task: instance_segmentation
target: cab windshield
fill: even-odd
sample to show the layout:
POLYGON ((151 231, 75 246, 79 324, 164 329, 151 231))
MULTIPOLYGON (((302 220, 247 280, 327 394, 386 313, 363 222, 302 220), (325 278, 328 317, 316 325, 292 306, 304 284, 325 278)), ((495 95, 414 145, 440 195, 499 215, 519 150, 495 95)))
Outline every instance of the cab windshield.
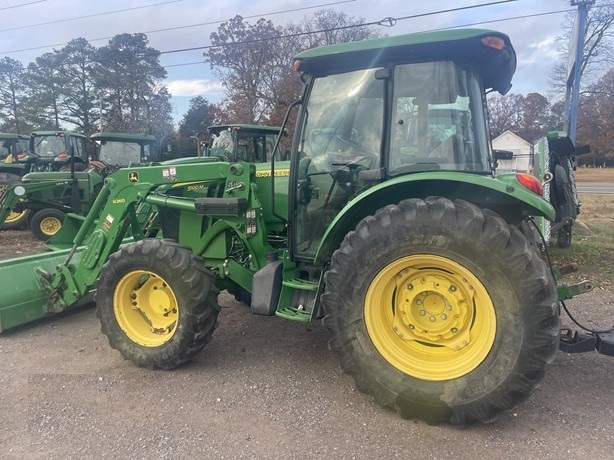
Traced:
POLYGON ((52 135, 50 136, 39 136, 35 138, 34 147, 34 153, 35 153, 42 157, 52 158, 58 156, 59 154, 67 151, 65 140, 65 137, 61 136, 52 135))
POLYGON ((135 142, 107 141, 103 141, 100 147, 99 159, 107 164, 115 166, 127 166, 131 164, 135 164, 140 163, 149 159, 150 145, 146 145, 142 146, 135 142), (143 147, 143 153, 140 152, 143 147))
MULTIPOLYGON (((254 163, 270 162, 273 155, 273 149, 276 142, 277 134, 262 132, 264 131, 244 130, 237 129, 235 130, 224 130, 212 136, 211 147, 209 151, 209 156, 218 156, 225 160, 253 162, 254 163)), ((275 160, 280 160, 279 149, 275 153, 275 160)))

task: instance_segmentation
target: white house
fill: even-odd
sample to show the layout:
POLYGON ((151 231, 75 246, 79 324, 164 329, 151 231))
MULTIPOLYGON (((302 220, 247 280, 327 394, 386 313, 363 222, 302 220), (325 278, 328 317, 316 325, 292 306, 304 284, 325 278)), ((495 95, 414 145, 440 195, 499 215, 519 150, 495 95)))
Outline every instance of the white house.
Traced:
POLYGON ((493 150, 503 150, 510 151, 514 154, 511 160, 498 160, 497 173, 506 172, 532 172, 533 168, 533 151, 532 144, 513 133, 508 130, 503 133, 492 141, 493 150))

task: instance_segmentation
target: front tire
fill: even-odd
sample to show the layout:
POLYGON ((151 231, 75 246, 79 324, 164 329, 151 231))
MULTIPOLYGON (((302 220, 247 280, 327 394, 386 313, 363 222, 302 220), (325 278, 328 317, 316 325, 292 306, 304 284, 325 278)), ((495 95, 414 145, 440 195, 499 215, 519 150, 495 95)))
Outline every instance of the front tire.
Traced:
POLYGON ((217 317, 220 309, 217 300, 218 290, 213 283, 213 277, 204 267, 202 259, 194 255, 189 249, 171 240, 145 239, 124 247, 110 256, 109 261, 103 266, 97 284, 96 303, 102 331, 107 337, 111 346, 119 351, 123 357, 142 367, 170 369, 185 363, 197 354, 211 340, 213 332, 217 325, 217 317))
POLYGON ((12 230, 16 230, 25 228, 29 219, 30 210, 26 209, 20 211, 11 211, 2 225, 0 229, 12 230))
POLYGON ((342 368, 353 376, 359 389, 372 395, 380 405, 394 409, 404 418, 419 418, 431 423, 446 422, 461 425, 487 420, 525 399, 535 388, 558 349, 560 327, 555 283, 543 259, 518 230, 490 211, 482 211, 467 202, 430 197, 426 200, 413 199, 383 208, 373 216, 365 218, 345 238, 340 248, 333 255, 330 269, 325 276, 326 289, 322 299, 326 314, 324 322, 331 335, 331 347, 340 354, 342 368))
POLYGON ((30 229, 33 235, 38 239, 42 241, 46 241, 57 233, 60 229, 66 217, 65 213, 55 208, 46 208, 35 212, 30 221, 30 229))

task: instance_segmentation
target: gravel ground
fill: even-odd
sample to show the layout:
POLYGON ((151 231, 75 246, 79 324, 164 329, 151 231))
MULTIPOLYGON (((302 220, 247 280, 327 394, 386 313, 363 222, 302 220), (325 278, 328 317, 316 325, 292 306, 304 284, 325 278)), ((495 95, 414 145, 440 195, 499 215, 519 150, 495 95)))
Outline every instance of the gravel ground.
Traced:
MULTIPOLYGON (((337 358, 327 347, 327 335, 320 323, 299 324, 272 317, 255 316, 224 292, 219 300, 223 308, 213 340, 191 363, 172 371, 153 371, 136 368, 108 346, 107 340, 100 332, 93 308, 86 308, 0 334, 0 425, 0 459, 103 459, 107 458, 160 459, 216 458, 225 459, 309 459, 444 458, 555 459, 576 457, 608 458, 614 448, 614 359, 594 353, 575 355, 560 353, 549 369, 541 386, 529 400, 491 423, 462 429, 400 419, 397 415, 376 405, 370 398, 356 391, 352 379, 340 371, 337 358)), ((567 302, 573 313, 588 324, 601 326, 614 324, 614 296, 607 290, 597 290, 567 302)), ((2 232, 1 257, 13 257, 41 249, 26 232, 2 232)))

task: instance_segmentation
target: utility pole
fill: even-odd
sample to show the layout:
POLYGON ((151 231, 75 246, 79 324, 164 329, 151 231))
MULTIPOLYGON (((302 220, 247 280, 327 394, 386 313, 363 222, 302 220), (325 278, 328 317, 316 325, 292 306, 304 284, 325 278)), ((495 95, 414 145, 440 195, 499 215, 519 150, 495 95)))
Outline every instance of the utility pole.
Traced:
POLYGON ((568 53, 567 86, 565 106, 565 120, 564 129, 568 134, 571 140, 575 143, 580 84, 584 45, 586 23, 589 9, 595 2, 595 0, 571 0, 569 5, 578 7, 576 19, 570 39, 570 44, 568 53))

